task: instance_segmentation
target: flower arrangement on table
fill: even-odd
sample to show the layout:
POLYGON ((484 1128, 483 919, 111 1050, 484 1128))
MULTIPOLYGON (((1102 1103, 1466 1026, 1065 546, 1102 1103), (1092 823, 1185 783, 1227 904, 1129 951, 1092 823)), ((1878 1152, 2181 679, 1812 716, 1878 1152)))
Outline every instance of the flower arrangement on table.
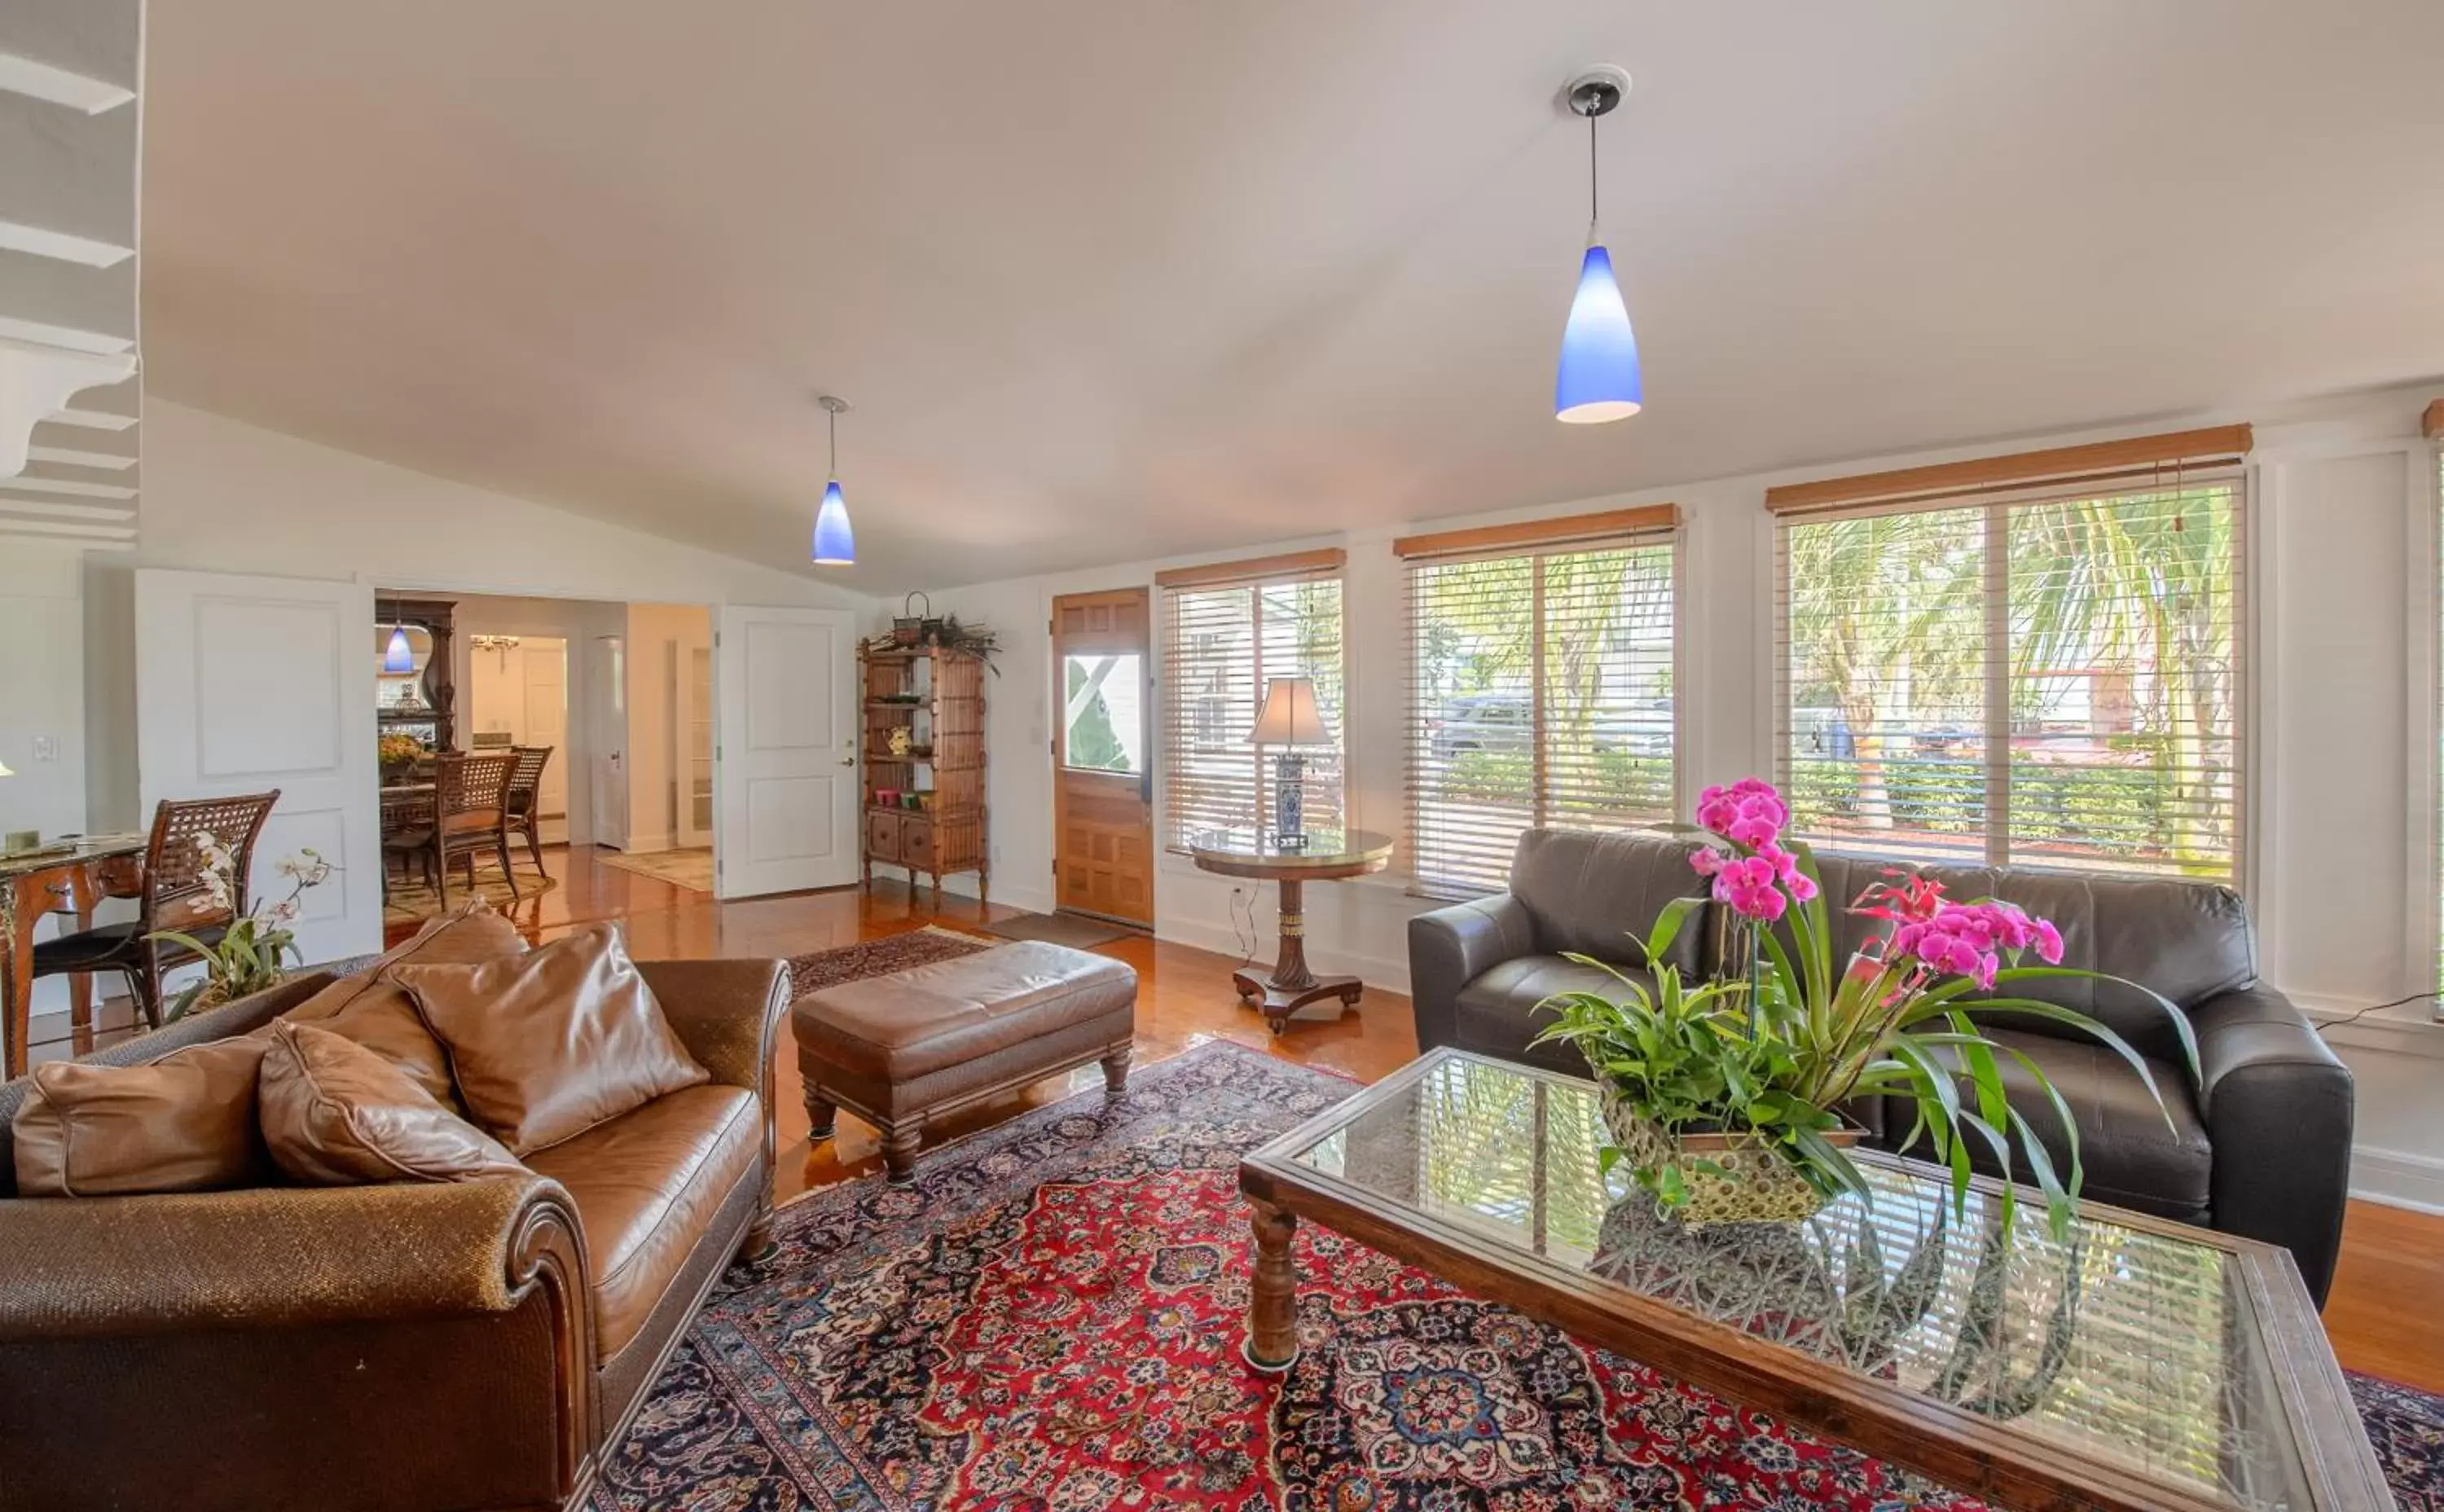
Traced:
POLYGON ((1814 857, 1804 842, 1785 840, 1789 808, 1769 783, 1752 779, 1703 791, 1696 819, 1711 841, 1691 857, 1733 923, 1721 976, 1691 985, 1662 958, 1701 898, 1679 899, 1665 909, 1644 944, 1654 986, 1613 970, 1615 989, 1559 993, 1541 1005, 1559 1017, 1535 1042, 1573 1043, 1587 1058, 1599 1081, 1613 1142, 1602 1154, 1606 1171, 1625 1159, 1639 1186, 1691 1223, 1801 1219, 1846 1190, 1872 1202, 1872 1189, 1845 1151, 1860 1135, 1840 1112, 1853 1098, 1892 1096, 1915 1110, 1904 1150, 1924 1144, 1948 1172, 1956 1208, 1967 1202, 1972 1144, 1990 1152, 2004 1173, 2006 1224, 2022 1171, 2042 1194, 2056 1233, 2066 1230, 2081 1185, 2076 1119, 2040 1068, 2022 1052, 1981 1032, 1979 1018, 1996 1012, 2047 1020, 2097 1039, 2128 1062, 2162 1105, 2142 1058, 2106 1025, 2069 1007, 1997 990, 2035 979, 2075 977, 2115 982, 2157 1003, 2174 1023, 2194 1069, 2196 1052, 2187 1021, 2169 1002, 2135 983, 2061 966, 2064 940, 2054 924, 2000 900, 1953 901, 1935 880, 1891 869, 1848 909, 1890 927, 1836 969, 1832 927, 1814 857), (2006 1097, 2002 1068, 2014 1061, 2054 1111, 2068 1144, 2067 1169, 2058 1169, 2021 1109, 2006 1097))
MULTIPOLYGON (((164 1019, 172 1022, 193 1011, 231 1002, 279 985, 285 964, 303 964, 289 926, 302 914, 302 894, 327 880, 335 868, 313 849, 306 848, 275 863, 275 873, 291 883, 287 896, 232 920, 211 944, 192 933, 174 930, 155 931, 149 937, 181 945, 201 958, 206 975, 181 991, 167 1006, 164 1019)), ((211 832, 197 832, 194 840, 200 861, 198 881, 208 904, 225 913, 234 909, 234 857, 211 832)))
POLYGON ((380 734, 378 742, 378 765, 385 771, 410 766, 431 754, 430 748, 415 737, 404 733, 390 732, 380 734))

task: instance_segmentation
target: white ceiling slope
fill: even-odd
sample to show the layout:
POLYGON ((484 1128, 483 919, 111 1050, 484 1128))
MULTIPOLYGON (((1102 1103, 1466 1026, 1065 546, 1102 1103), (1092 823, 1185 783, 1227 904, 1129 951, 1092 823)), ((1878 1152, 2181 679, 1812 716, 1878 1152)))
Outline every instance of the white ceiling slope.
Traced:
POLYGON ((1942 0, 1253 4, 583 0, 218 0, 153 8, 148 71, 144 316, 149 383, 181 402, 767 562, 801 568, 824 464, 818 391, 848 396, 841 461, 862 551, 852 587, 945 584, 2416 378, 2444 370, 2444 7, 2432 0, 2059 0, 2013 7, 1942 0), (1638 77, 1603 138, 1605 222, 1645 352, 1648 411, 1626 424, 1565 428, 1550 418, 1551 365, 1584 230, 1585 134, 1556 108, 1567 74, 1606 59, 1638 77))

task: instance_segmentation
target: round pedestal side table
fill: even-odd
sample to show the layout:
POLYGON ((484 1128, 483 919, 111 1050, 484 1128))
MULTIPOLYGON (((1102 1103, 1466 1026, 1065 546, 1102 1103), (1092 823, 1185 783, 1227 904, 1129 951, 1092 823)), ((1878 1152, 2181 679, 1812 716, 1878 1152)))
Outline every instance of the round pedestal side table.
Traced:
POLYGON ((1335 1018, 1361 1000, 1363 984, 1357 976, 1317 976, 1305 960, 1303 892, 1305 882, 1341 880, 1384 870, 1393 850, 1391 838, 1371 832, 1320 829, 1308 831, 1302 845, 1285 848, 1272 833, 1250 830, 1203 832, 1193 839, 1189 849, 1198 868, 1222 876, 1277 882, 1279 954, 1269 976, 1242 969, 1232 975, 1242 1002, 1262 1011, 1274 1034, 1282 1033, 1292 1016, 1311 1005, 1337 1000, 1328 1017, 1335 1018))

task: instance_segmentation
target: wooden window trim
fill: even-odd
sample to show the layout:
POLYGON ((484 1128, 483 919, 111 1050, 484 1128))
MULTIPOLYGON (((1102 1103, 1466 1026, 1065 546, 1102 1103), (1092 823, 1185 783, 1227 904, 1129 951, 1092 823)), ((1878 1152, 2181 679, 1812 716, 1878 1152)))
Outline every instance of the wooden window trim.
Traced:
POLYGON ((1270 582, 1338 574, 1345 568, 1347 551, 1339 547, 1168 569, 1156 573, 1155 583, 1159 588, 1206 588, 1270 582))
POLYGON ((1952 495, 2042 484, 2080 485, 2146 476, 2152 468, 2229 465, 2247 455, 2254 443, 2251 425, 2237 424, 1780 486, 1766 490, 1766 508, 1783 514, 1869 503, 1903 503, 1933 495, 1952 495))
POLYGON ((1676 529, 1682 521, 1678 505, 1670 503, 1630 508, 1404 537, 1393 541, 1393 551, 1403 560, 1599 540, 1609 537, 1676 529))

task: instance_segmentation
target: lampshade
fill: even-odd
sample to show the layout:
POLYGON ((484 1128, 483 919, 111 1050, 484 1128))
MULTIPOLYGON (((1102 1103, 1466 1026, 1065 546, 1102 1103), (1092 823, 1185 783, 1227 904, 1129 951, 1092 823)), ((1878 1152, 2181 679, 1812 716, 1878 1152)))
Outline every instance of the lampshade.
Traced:
POLYGON ((1252 745, 1300 747, 1332 745, 1333 737, 1324 720, 1315 698, 1312 678, 1303 676, 1268 678, 1264 703, 1249 740, 1252 745))
POLYGON ((1599 243, 1586 248, 1580 280, 1565 327, 1558 368, 1555 396, 1556 418, 1567 423, 1599 423, 1625 418, 1638 413, 1642 405, 1642 381, 1635 336, 1607 249, 1599 243))
POLYGON ((412 673, 415 669, 412 647, 402 625, 395 625, 387 643, 382 665, 382 672, 396 673, 412 673))
POLYGON ((842 489, 836 479, 827 482, 813 531, 811 559, 817 564, 853 564, 855 559, 853 532, 842 489))
POLYGON ((0 778, 4 778, 12 777, 14 774, 11 769, 7 766, 5 763, 0 763, 0 778))

